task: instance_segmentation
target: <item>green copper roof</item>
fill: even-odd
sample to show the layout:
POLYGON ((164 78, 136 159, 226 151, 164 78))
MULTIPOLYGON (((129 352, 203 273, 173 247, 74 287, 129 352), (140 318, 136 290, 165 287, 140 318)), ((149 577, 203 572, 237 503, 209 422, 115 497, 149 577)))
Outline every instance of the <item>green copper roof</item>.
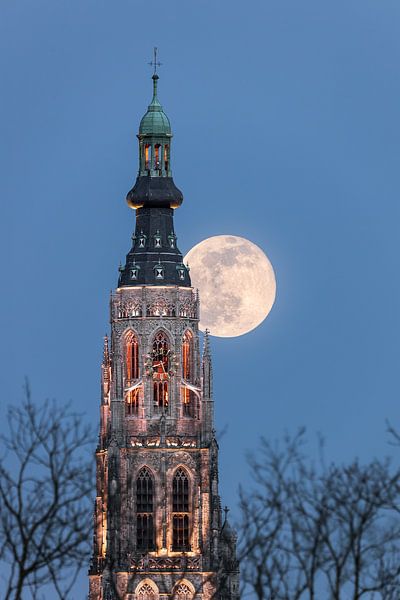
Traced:
POLYGON ((154 74, 152 78, 153 80, 153 97, 146 113, 141 120, 139 130, 139 134, 146 135, 171 135, 171 128, 169 120, 162 108, 157 96, 157 89, 158 75, 154 74))

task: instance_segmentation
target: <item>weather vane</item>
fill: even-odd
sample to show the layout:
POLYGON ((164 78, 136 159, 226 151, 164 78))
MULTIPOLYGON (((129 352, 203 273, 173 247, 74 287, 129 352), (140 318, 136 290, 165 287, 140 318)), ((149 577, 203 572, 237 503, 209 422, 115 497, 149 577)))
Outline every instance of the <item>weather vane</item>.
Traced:
POLYGON ((156 75, 157 73, 157 67, 159 67, 163 64, 161 62, 157 61, 157 56, 158 48, 156 47, 154 47, 153 54, 154 52, 153 60, 147 64, 151 65, 150 66, 154 67, 154 73, 152 74, 156 75))

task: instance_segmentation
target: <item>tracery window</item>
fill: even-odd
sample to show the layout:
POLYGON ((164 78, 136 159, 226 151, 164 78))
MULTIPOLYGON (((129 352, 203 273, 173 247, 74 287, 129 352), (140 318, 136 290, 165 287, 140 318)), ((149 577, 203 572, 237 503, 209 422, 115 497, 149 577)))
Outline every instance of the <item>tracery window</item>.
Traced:
POLYGON ((135 595, 135 600, 158 600, 158 596, 159 597, 157 593, 151 585, 147 583, 143 583, 138 590, 135 595))
POLYGON ((173 551, 190 551, 189 536, 189 520, 190 515, 189 504, 189 482, 187 474, 183 468, 178 468, 173 479, 172 518, 173 531, 172 548, 173 551))
POLYGON ((126 396, 125 403, 125 412, 126 416, 131 416, 138 415, 139 411, 139 390, 135 389, 128 392, 126 396))
POLYGON ((126 380, 129 381, 134 380, 139 378, 139 348, 138 341, 136 337, 133 333, 129 333, 126 339, 125 353, 126 375, 126 380))
POLYGON ((190 589, 186 584, 182 583, 181 583, 175 588, 174 592, 173 597, 178 599, 179 600, 192 600, 193 596, 193 595, 190 589))
POLYGON ((137 549, 145 551, 154 550, 154 488, 153 477, 148 469, 145 466, 139 473, 136 484, 136 500, 137 522, 137 549))
POLYGON ((168 340, 163 332, 159 332, 156 336, 153 342, 152 356, 153 378, 153 399, 155 408, 161 410, 165 410, 168 408, 169 400, 169 372, 170 366, 169 353, 170 355, 168 340))

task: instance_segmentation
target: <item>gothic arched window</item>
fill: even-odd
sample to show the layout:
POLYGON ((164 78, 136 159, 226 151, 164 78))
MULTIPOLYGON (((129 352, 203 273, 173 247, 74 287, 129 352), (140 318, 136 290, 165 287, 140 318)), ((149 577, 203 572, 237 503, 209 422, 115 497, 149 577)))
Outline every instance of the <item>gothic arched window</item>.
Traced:
POLYGON ((165 410, 168 408, 169 400, 169 390, 168 386, 169 378, 169 370, 170 366, 169 362, 169 345, 166 336, 163 332, 159 332, 154 339, 153 343, 152 354, 153 382, 153 395, 154 407, 159 410, 165 410))
POLYGON ((182 375, 185 380, 190 381, 192 376, 193 348, 192 340, 193 340, 191 333, 188 331, 186 331, 183 337, 182 346, 182 375))
POLYGON ((189 480, 184 468, 178 468, 173 478, 172 501, 172 523, 173 529, 172 534, 172 551, 190 551, 189 537, 189 520, 190 515, 189 504, 189 480))
POLYGON ((158 600, 159 596, 156 590, 148 583, 143 583, 138 589, 136 592, 135 596, 135 600, 158 600))
POLYGON ((137 549, 145 551, 154 550, 154 484, 152 475, 145 466, 139 473, 136 483, 136 502, 137 524, 137 549))
POLYGON ((139 377, 139 345, 136 337, 133 333, 129 333, 126 339, 125 350, 125 355, 126 377, 127 382, 138 379, 139 377))
MULTIPOLYGON (((182 377, 185 382, 193 381, 193 335, 188 331, 186 331, 183 337, 182 344, 182 377)), ((183 411, 183 416, 190 417, 195 417, 195 396, 193 390, 183 384, 181 392, 183 411)))

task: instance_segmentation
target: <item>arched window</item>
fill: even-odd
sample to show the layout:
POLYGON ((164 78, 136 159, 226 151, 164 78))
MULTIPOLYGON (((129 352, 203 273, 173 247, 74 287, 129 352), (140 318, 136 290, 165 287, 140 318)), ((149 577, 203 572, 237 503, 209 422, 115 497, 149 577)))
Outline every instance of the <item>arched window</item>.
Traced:
POLYGON ((138 589, 135 595, 135 600, 158 600, 159 596, 155 589, 148 583, 143 583, 138 589))
POLYGON ((183 337, 182 346, 182 375, 185 380, 190 381, 192 376, 192 353, 193 355, 192 348, 192 336, 190 332, 186 331, 183 337))
MULTIPOLYGON (((193 381, 193 335, 188 331, 183 335, 182 348, 182 378, 187 382, 193 381)), ((195 418, 195 395, 193 391, 184 384, 181 389, 181 393, 183 412, 183 416, 195 418)))
POLYGON ((155 167, 153 167, 157 170, 160 170, 161 168, 161 146, 160 144, 156 144, 155 147, 155 167))
POLYGON ((193 595, 189 587, 184 583, 179 583, 177 587, 175 588, 173 596, 175 598, 178 600, 191 600, 193 599, 193 595))
POLYGON ((128 392, 126 396, 125 403, 125 412, 126 416, 138 415, 139 411, 139 390, 135 389, 128 392))
POLYGON ((125 352, 126 378, 127 382, 134 380, 139 378, 139 347, 138 342, 136 337, 133 333, 129 333, 126 339, 125 352))
POLYGON ((187 474, 183 468, 178 468, 173 479, 172 518, 173 530, 172 551, 190 551, 189 536, 189 518, 190 514, 189 505, 189 482, 187 474))
POLYGON ((167 338, 163 332, 159 332, 156 336, 153 343, 152 356, 153 378, 153 398, 155 410, 162 411, 168 409, 169 399, 169 386, 168 388, 170 363, 169 356, 170 352, 167 338))
POLYGON ((139 473, 136 484, 136 501, 137 523, 137 549, 143 551, 154 550, 154 491, 153 477, 145 466, 139 473))
POLYGON ((169 146, 167 143, 164 147, 164 168, 167 172, 169 169, 169 146))
POLYGON ((150 144, 146 144, 145 147, 145 168, 146 170, 150 170, 151 169, 152 149, 150 144))

